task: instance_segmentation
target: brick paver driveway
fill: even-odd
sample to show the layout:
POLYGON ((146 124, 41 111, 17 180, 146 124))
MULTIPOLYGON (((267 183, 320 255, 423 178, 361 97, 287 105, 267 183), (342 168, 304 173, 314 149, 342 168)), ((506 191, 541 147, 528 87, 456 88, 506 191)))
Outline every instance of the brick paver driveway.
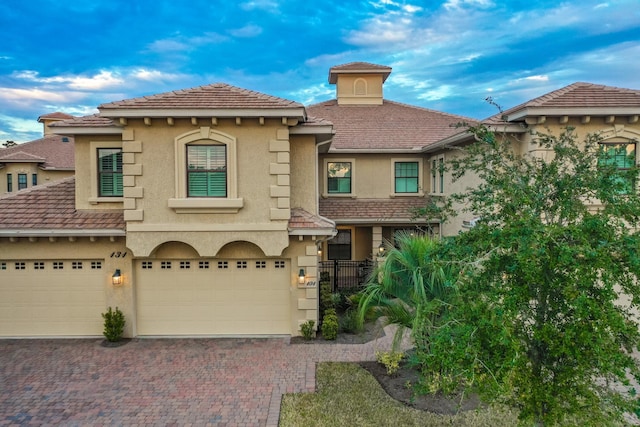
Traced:
POLYGON ((315 364, 319 361, 347 361, 374 360, 375 348, 389 349, 389 331, 384 339, 362 345, 322 344, 289 344, 288 338, 250 339, 135 339, 123 346, 114 348, 103 347, 100 339, 23 340, 0 340, 0 426, 15 425, 57 425, 74 426, 97 425, 162 425, 277 426, 282 393, 312 391, 315 387, 315 364))

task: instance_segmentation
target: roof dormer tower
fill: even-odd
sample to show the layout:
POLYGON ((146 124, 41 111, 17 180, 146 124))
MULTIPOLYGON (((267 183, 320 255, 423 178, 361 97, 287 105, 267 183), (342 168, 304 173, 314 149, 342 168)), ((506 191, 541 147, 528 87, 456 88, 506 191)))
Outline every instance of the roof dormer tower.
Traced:
POLYGON ((336 84, 336 97, 339 105, 381 105, 383 102, 383 85, 391 72, 391 67, 362 62, 354 62, 332 67, 329 71, 329 83, 336 84))

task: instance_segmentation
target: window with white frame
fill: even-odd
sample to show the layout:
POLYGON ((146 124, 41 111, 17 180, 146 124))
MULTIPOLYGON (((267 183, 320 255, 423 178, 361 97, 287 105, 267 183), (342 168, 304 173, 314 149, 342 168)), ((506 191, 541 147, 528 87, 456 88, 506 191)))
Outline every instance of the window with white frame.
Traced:
POLYGON ((353 172, 353 161, 329 161, 326 163, 327 183, 327 193, 331 195, 351 194, 353 190, 353 184, 352 180, 353 172))
POLYGON ((227 197, 227 170, 226 145, 187 145, 187 197, 227 197))
POLYGON ((393 158, 391 161, 392 179, 391 183, 392 189, 392 194, 397 196, 402 195, 423 196, 422 177, 423 163, 422 159, 409 158, 403 159, 393 158))
POLYGON ((604 167, 605 166, 614 167, 618 173, 616 177, 617 184, 620 184, 622 194, 628 194, 634 191, 636 184, 634 177, 624 174, 636 165, 636 144, 632 142, 602 142, 599 147, 598 166, 604 167))
POLYGON ((122 159, 122 149, 118 148, 98 148, 97 156, 98 158, 98 197, 119 197, 123 196, 123 182, 122 159))
POLYGON ((206 127, 201 128, 182 134, 175 138, 176 167, 175 172, 175 197, 168 200, 168 206, 178 213, 237 213, 244 205, 243 199, 238 197, 236 138, 231 135, 206 127))

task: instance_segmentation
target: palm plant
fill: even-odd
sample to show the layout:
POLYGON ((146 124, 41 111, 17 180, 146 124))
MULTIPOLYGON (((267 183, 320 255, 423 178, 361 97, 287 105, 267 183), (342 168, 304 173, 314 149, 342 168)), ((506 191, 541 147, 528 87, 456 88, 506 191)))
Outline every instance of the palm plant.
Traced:
POLYGON ((436 327, 446 308, 455 296, 457 291, 456 285, 457 275, 450 264, 439 259, 438 254, 441 242, 424 236, 412 236, 406 233, 399 233, 395 239, 397 247, 387 244, 387 254, 383 262, 379 264, 363 292, 358 309, 360 322, 364 322, 365 317, 384 317, 387 324, 394 324, 398 326, 394 339, 393 345, 396 349, 407 328, 420 333, 421 345, 428 345, 429 331, 436 327))

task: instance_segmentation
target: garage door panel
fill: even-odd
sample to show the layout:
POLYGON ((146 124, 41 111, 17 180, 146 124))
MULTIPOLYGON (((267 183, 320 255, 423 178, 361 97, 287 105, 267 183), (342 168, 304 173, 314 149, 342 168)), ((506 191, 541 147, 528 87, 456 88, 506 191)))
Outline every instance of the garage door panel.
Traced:
POLYGON ((97 336, 102 334, 103 322, 101 315, 106 306, 106 296, 104 286, 104 272, 101 268, 102 261, 93 260, 56 261, 69 269, 54 269, 52 261, 37 261, 39 269, 35 268, 36 261, 24 261, 7 263, 8 269, 0 271, 0 336, 97 336), (89 266, 93 262, 97 268, 71 269, 72 262, 89 266))
MULTIPOLYGON (((143 335, 205 335, 290 334, 289 303, 289 268, 256 268, 257 265, 262 266, 276 265, 273 260, 209 260, 209 268, 199 268, 201 260, 172 260, 172 270, 163 271, 155 268, 161 265, 161 261, 153 261, 152 269, 141 268, 141 261, 136 265, 138 334, 143 335), (179 268, 185 261, 189 261, 190 269, 179 268)), ((152 261, 146 261, 147 266, 152 261)))

